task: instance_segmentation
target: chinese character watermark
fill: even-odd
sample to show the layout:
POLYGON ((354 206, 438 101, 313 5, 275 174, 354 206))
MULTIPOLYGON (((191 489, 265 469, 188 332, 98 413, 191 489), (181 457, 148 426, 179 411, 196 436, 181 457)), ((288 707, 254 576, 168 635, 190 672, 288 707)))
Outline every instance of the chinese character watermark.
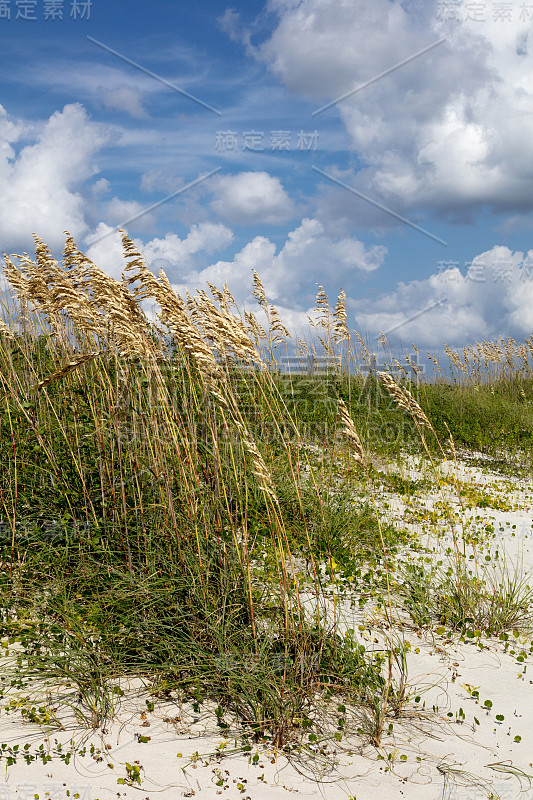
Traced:
POLYGON ((92 0, 40 0, 0 0, 0 20, 38 21, 40 18, 46 21, 63 20, 67 15, 74 20, 87 20, 91 19, 92 0))
POLYGON ((291 146, 291 131, 279 130, 277 131, 271 131, 271 138, 270 136, 271 148, 273 150, 290 150, 291 146))
POLYGON ((466 22, 486 22, 509 23, 514 21, 525 22, 533 22, 533 3, 512 1, 499 2, 495 0, 482 2, 472 2, 468 0, 443 0, 437 2, 436 15, 438 21, 461 23, 466 22))
POLYGON ((485 282, 486 270, 486 265, 481 262, 475 261, 473 262, 465 262, 465 267, 467 268, 466 279, 467 280, 478 283, 485 282))
POLYGON ((63 20, 64 0, 45 0, 44 5, 44 20, 52 19, 56 19, 63 20))
POLYGON ((217 131, 216 136, 216 142, 215 149, 219 152, 237 152, 238 139, 237 138, 238 135, 236 131, 217 131))
POLYGON ((316 130, 312 133, 305 133, 301 130, 298 137, 297 149, 300 150, 308 150, 306 151, 315 150, 316 152, 318 145, 318 133, 316 130))
POLYGON ((15 19, 33 20, 37 20, 36 12, 37 0, 15 0, 17 10, 15 19))
POLYGON ((264 132, 260 132, 252 130, 250 131, 245 131, 243 134, 243 138, 244 142, 243 147, 243 151, 248 150, 258 152, 260 152, 264 150, 263 144, 264 132))
POLYGON ((90 15, 92 4, 92 0, 87 0, 87 2, 78 2, 78 0, 72 0, 71 4, 71 8, 70 15, 73 19, 90 19, 90 15))
MULTIPOLYGON (((215 147, 216 151, 221 153, 242 151, 255 152, 263 152, 268 148, 264 145, 267 134, 263 131, 248 130, 239 135, 236 130, 216 131, 216 138, 215 147)), ((295 150, 300 151, 316 151, 318 147, 319 132, 315 130, 311 132, 305 132, 301 130, 296 134, 289 130, 271 130, 270 135, 270 150, 279 152, 295 150)))
POLYGON ((533 280, 533 261, 528 255, 521 264, 515 264, 510 260, 500 260, 490 263, 485 263, 478 260, 464 262, 465 275, 461 270, 460 262, 451 260, 437 262, 437 270, 436 277, 439 282, 448 283, 454 283, 465 281, 476 283, 483 283, 489 281, 510 285, 515 281, 523 283, 533 280))
POLYGON ((438 270, 437 274, 440 281, 447 282, 456 282, 461 280, 462 276, 459 270, 460 262, 449 260, 446 261, 442 260, 438 262, 438 270))

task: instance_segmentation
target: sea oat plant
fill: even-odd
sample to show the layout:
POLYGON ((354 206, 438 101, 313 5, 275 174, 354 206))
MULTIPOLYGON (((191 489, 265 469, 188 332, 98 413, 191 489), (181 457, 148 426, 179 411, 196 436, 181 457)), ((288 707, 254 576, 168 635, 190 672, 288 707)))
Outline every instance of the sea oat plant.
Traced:
MULTIPOLYGON (((27 671, 66 674, 85 691, 86 679, 74 665, 86 663, 97 645, 98 669, 93 676, 105 698, 107 682, 115 675, 141 675, 157 686, 216 701, 224 713, 233 714, 258 737, 271 736, 277 747, 299 731, 295 720, 310 698, 332 686, 356 703, 366 696, 359 674, 336 673, 341 639, 326 621, 327 598, 313 549, 313 532, 325 519, 322 490, 307 456, 309 482, 303 482, 301 436, 276 383, 248 329, 261 338, 262 329, 252 316, 239 319, 227 287, 184 299, 174 291, 164 271, 154 276, 131 240, 124 234, 125 271, 120 281, 113 280, 88 259, 68 236, 61 265, 38 238, 35 258, 6 256, 6 277, 19 301, 39 322, 33 332, 0 331, 1 439, 4 467, 0 482, 0 507, 10 529, 9 570, 4 575, 4 631, 23 638, 27 671), (311 565, 310 584, 304 593, 293 553, 285 500, 290 486, 292 524, 298 523, 298 537, 311 565), (239 398, 244 389, 262 409, 273 435, 268 448, 254 433, 239 398), (142 307, 150 299, 160 307, 157 323, 148 319, 142 307), (308 503, 319 512, 310 520, 308 503)), ((263 292, 259 299, 269 317, 269 358, 287 332, 263 292)), ((379 662, 371 654, 356 663, 381 687, 379 662)))

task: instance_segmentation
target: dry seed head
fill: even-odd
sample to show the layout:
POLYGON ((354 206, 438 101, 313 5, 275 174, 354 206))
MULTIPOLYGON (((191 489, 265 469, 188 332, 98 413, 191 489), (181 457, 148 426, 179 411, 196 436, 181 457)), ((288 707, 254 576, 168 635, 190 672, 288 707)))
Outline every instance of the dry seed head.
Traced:
POLYGON ((79 328, 87 330, 87 321, 98 315, 94 310, 89 299, 84 292, 83 277, 78 271, 59 266, 46 246, 38 237, 34 236, 36 243, 36 262, 32 261, 27 255, 18 256, 19 265, 18 269, 6 256, 6 276, 22 302, 31 302, 32 306, 46 315, 51 325, 57 330, 60 312, 65 311, 79 328))
MULTIPOLYGON (((141 285, 136 294, 136 298, 154 298, 159 305, 161 310, 159 315, 163 324, 167 326, 177 342, 196 364, 211 391, 217 391, 215 378, 221 378, 223 374, 221 367, 217 362, 211 349, 205 341, 187 313, 187 306, 181 297, 174 292, 164 271, 161 269, 157 278, 146 266, 141 258, 135 258, 125 269, 136 268, 137 272, 127 282, 139 281, 141 285)), ((127 252, 132 253, 127 237, 124 237, 127 252)))
POLYGON ((95 352, 83 354, 72 360, 65 365, 60 369, 35 385, 31 387, 34 390, 38 390, 43 388, 58 379, 62 378, 83 364, 94 359, 101 354, 100 350, 95 352))
POLYGON ((228 348, 239 358, 249 362, 253 362, 265 366, 256 348, 251 341, 241 320, 233 315, 225 308, 218 309, 203 291, 197 290, 196 304, 202 316, 200 322, 206 335, 213 340, 218 348, 224 351, 228 348))
POLYGON ((364 341, 359 333, 360 332, 355 331, 355 335, 359 342, 363 350, 363 359, 366 361, 370 359, 370 355, 368 350, 364 341))
POLYGON ((414 361, 408 356, 406 356, 406 361, 409 366, 414 373, 418 376, 421 372, 421 370, 417 363, 414 361))
POLYGON ((329 357, 334 358, 335 354, 334 350, 330 347, 330 345, 319 336, 318 338, 324 350, 329 357))
POLYGON ((428 352, 428 356, 438 371, 440 375, 442 375, 442 371, 439 364, 437 357, 428 352))
POLYGON ((188 295, 187 302, 190 319, 201 332, 203 338, 208 340, 220 354, 224 359, 227 357, 224 334, 225 332, 219 322, 214 319, 210 309, 202 296, 192 298, 188 295))
POLYGON ((297 342, 299 351, 302 355, 309 355, 310 353, 309 348, 306 342, 299 338, 297 338, 297 342))
POLYGON ((322 285, 318 283, 318 291, 316 297, 316 302, 317 306, 316 311, 325 310, 329 311, 329 299, 322 285))
POLYGON ((401 388, 394 380, 391 376, 383 372, 377 372, 383 384, 398 406, 410 414, 412 418, 420 424, 427 427, 431 430, 433 430, 431 423, 417 402, 411 394, 406 388, 401 388))
POLYGON ((458 351, 452 351, 445 343, 445 351, 449 358, 453 366, 458 367, 460 370, 462 367, 462 363, 459 356, 458 351))
POLYGON ((6 338, 15 339, 14 334, 11 330, 1 318, 0 321, 0 335, 2 335, 6 337, 6 338))
POLYGON ((194 300, 186 288, 186 303, 190 318, 195 325, 198 325, 200 316, 198 307, 196 303, 195 298, 194 300))
MULTIPOLYGON (((20 299, 28 300, 30 299, 29 286, 29 281, 19 270, 5 252, 4 255, 4 260, 3 271, 8 281, 13 288, 20 299)), ((17 257, 14 254, 13 257, 17 257)))
POLYGON ((347 340, 349 339, 349 331, 347 323, 346 302, 346 294, 343 289, 341 289, 333 315, 335 322, 333 328, 333 337, 336 342, 347 340))
POLYGON ((239 419, 234 419, 234 423, 239 431, 245 448, 251 457, 254 469, 253 474, 259 479, 260 488, 276 501, 277 499, 271 475, 251 435, 243 423, 239 419))
POLYGON ((447 443, 452 453, 453 457, 456 462, 457 458, 457 455, 454 440, 450 430, 447 423, 445 421, 446 430, 447 428, 448 436, 447 443))
POLYGON ((222 305, 224 302, 224 294, 212 284, 208 281, 207 282, 207 283, 210 289, 212 295, 214 299, 222 305))
POLYGON ((308 317, 310 324, 314 327, 322 327, 326 329, 329 328, 330 316, 329 299, 322 285, 318 284, 319 288, 316 297, 316 306, 313 312, 318 316, 318 320, 315 322, 308 317))
POLYGON ((267 339, 267 334, 264 328, 260 324, 254 314, 251 312, 244 311, 244 315, 247 326, 247 330, 251 333, 255 340, 257 346, 261 339, 267 339))
POLYGON ((233 296, 229 289, 227 284, 227 280, 225 278, 223 289, 224 305, 228 308, 231 304, 237 309, 237 305, 233 296))
POLYGON ((254 288, 252 293, 257 299, 259 304, 264 308, 267 306, 267 300, 265 291, 261 280, 257 272, 254 269, 253 274, 253 282, 254 288))
POLYGON ((120 352, 127 357, 162 358, 161 351, 148 336, 148 321, 138 301, 139 291, 132 294, 127 288, 129 281, 124 278, 121 282, 115 280, 102 270, 91 263, 87 270, 90 276, 91 295, 94 306, 103 312, 107 325, 107 335, 113 345, 119 348, 120 352))
POLYGON ((400 373, 407 377, 407 372, 403 365, 395 358, 393 358, 396 367, 400 373))
POLYGON ((272 337, 272 341, 278 344, 286 338, 293 338, 283 323, 276 308, 272 305, 269 306, 271 320, 270 331, 281 335, 272 337))
POLYGON ((338 402, 338 414, 341 420, 343 426, 340 433, 347 438, 353 447, 356 462, 366 469, 367 465, 363 447, 357 432, 355 425, 343 400, 339 397, 338 402))
POLYGON ((213 297, 219 304, 221 308, 226 312, 229 310, 229 306, 232 305, 236 307, 235 301, 227 285, 226 279, 224 282, 223 290, 221 291, 207 280, 207 283, 213 297))
POLYGON ((84 269, 86 264, 91 262, 87 258, 78 248, 73 238, 68 231, 64 231, 66 238, 65 245, 63 251, 63 265, 70 275, 74 274, 82 279, 84 275, 84 269))

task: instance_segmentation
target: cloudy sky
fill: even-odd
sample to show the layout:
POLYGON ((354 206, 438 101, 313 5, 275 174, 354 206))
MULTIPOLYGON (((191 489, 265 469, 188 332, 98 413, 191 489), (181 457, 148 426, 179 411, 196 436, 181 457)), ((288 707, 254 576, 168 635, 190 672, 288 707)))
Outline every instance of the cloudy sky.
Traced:
POLYGON ((374 342, 382 329, 392 340, 438 350, 443 340, 454 347, 501 335, 528 336, 533 330, 533 2, 436 2, 429 0, 237 0, 230 5, 211 0, 196 5, 158 0, 133 5, 125 0, 0 0, 0 253, 32 252, 34 231, 60 255, 67 229, 84 251, 112 275, 119 278, 123 267, 118 225, 138 241, 154 271, 163 267, 178 291, 227 282, 238 302, 252 308, 252 269, 259 271, 270 299, 301 334, 320 282, 334 303, 341 288, 347 292, 350 325, 374 342))

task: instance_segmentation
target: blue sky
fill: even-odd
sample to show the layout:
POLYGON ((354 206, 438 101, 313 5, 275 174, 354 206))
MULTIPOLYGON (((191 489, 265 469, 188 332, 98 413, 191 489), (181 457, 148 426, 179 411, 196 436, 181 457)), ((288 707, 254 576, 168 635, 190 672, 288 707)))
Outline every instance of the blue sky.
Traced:
POLYGON ((293 329, 304 336, 318 283, 324 284, 333 304, 342 287, 348 295, 349 324, 373 341, 383 329, 391 340, 438 351, 443 340, 454 347, 503 335, 523 338, 533 331, 533 3, 412 0, 278 0, 193 5, 155 1, 134 6, 121 0, 82 2, 43 0, 0 0, 1 73, 0 94, 0 252, 33 252, 33 230, 60 256, 66 229, 97 264, 118 278, 124 266, 116 226, 124 226, 141 247, 155 272, 162 266, 179 292, 227 282, 239 304, 253 308, 252 267, 259 271, 270 299, 293 329))

